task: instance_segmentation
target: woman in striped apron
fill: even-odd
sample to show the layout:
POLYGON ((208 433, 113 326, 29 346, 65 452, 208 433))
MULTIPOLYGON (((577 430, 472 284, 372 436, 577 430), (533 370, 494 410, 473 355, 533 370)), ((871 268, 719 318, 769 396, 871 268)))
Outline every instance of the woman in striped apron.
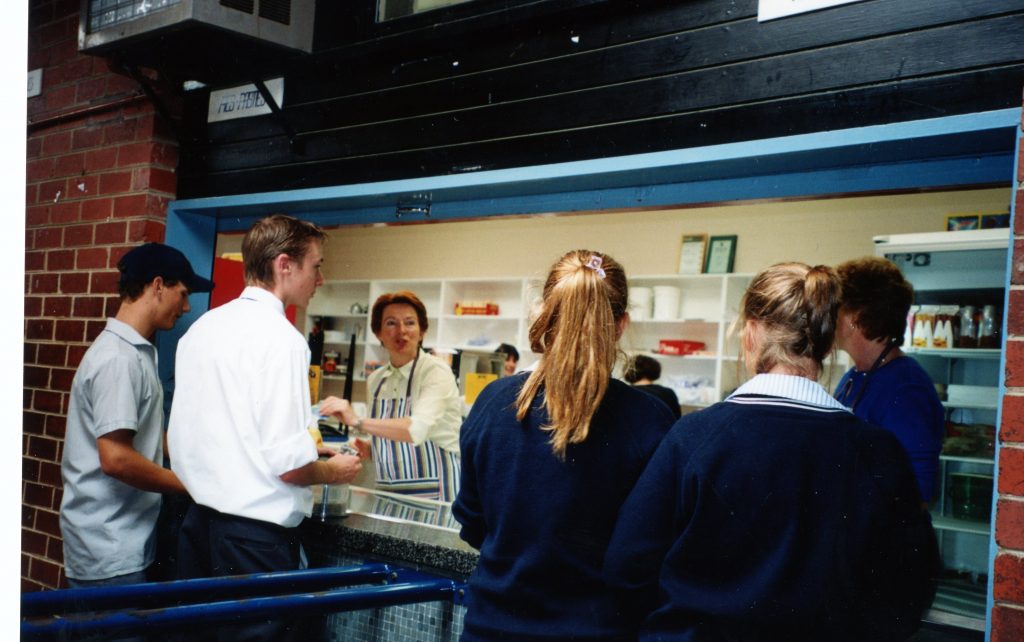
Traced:
POLYGON ((425 305, 413 292, 402 291, 381 295, 374 303, 371 314, 371 328, 389 354, 388 363, 371 374, 367 383, 369 418, 359 418, 346 400, 327 398, 320 404, 321 413, 338 415, 342 422, 371 435, 378 489, 425 498, 452 502, 458 492, 460 468, 459 455, 459 432, 461 424, 461 403, 455 379, 450 366, 422 350, 421 344, 428 327, 425 305))

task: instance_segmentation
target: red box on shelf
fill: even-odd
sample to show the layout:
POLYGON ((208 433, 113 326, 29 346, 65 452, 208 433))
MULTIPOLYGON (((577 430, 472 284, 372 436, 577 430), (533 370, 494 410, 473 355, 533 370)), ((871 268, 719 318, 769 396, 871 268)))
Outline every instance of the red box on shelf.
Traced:
POLYGON ((470 302, 464 303, 460 302, 456 302, 454 308, 455 315, 479 315, 494 316, 499 315, 499 304, 491 302, 470 302))
POLYGON ((660 340, 658 351, 661 354, 668 355, 683 356, 701 350, 705 349, 705 344, 702 342, 687 340, 660 340))

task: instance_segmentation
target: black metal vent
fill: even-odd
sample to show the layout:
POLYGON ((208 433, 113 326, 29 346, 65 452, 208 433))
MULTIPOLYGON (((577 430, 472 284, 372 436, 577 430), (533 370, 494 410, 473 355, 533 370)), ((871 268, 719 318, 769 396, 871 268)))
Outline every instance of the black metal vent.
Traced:
POLYGON ((286 25, 290 25, 291 0, 261 0, 259 3, 259 17, 270 20, 286 25))
POLYGON ((220 5, 250 14, 253 14, 255 9, 255 0, 220 0, 220 5))

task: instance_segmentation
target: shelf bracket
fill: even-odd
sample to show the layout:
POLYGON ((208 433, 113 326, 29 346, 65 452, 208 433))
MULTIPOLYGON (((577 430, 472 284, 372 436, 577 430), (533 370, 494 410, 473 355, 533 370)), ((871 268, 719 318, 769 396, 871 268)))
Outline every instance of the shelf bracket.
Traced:
POLYGON ((298 139, 298 135, 288 122, 281 108, 262 79, 256 78, 253 82, 262 97, 272 113, 272 117, 285 133, 288 137, 290 150, 294 153, 300 155, 304 155, 305 144, 298 139))
MULTIPOLYGON (((178 119, 175 119, 167 105, 165 98, 158 93, 154 86, 153 81, 145 76, 140 70, 139 66, 131 64, 119 58, 115 58, 111 61, 122 71, 136 82, 153 105, 157 113, 163 121, 167 123, 178 141, 198 142, 196 138, 189 135, 178 119)), ((156 70, 160 77, 165 76, 161 71, 156 70)))

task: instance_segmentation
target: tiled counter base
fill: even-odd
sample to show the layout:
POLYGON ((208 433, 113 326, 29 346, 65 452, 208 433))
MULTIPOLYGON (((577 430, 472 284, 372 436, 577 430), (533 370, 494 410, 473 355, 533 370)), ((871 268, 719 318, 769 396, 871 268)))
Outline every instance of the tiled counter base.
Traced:
MULTIPOLYGON (((311 567, 348 566, 371 562, 385 562, 439 576, 465 580, 476 564, 477 552, 459 539, 456 528, 450 521, 446 506, 414 503, 386 498, 354 489, 348 515, 344 517, 328 517, 324 522, 314 516, 303 524, 303 541, 311 567)), ((353 642, 457 642, 462 632, 464 608, 449 602, 432 602, 332 614, 327 617, 327 640, 353 642)))

